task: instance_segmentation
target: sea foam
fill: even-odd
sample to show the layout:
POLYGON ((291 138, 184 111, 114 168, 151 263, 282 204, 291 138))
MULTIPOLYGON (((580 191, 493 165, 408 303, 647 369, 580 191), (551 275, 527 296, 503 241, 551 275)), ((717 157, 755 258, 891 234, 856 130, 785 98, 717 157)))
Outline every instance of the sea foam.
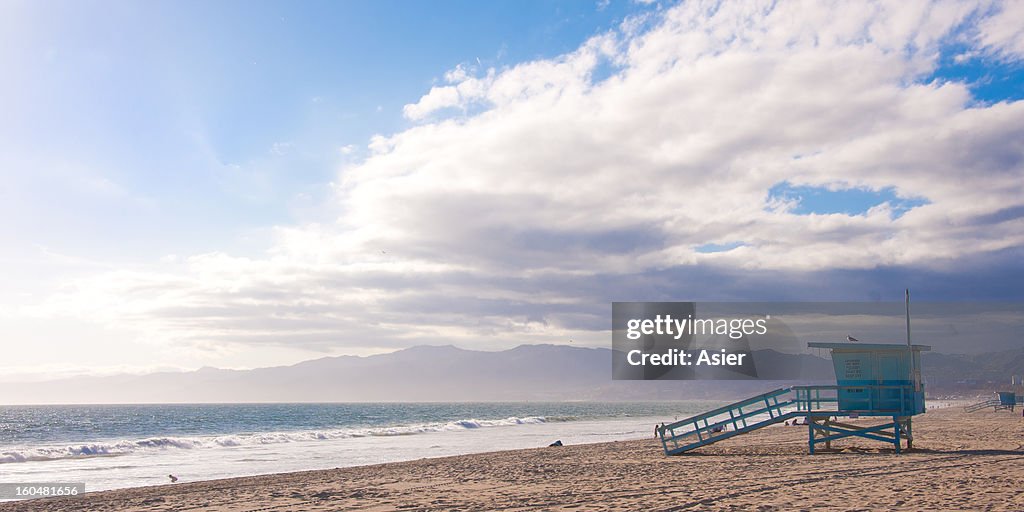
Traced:
MULTIPOLYGON (((148 450, 153 451, 179 449, 197 449, 226 448, 242 446, 331 440, 375 436, 389 436, 412 435, 435 432, 444 432, 483 428, 545 423, 549 420, 540 416, 483 420, 477 419, 464 419, 448 422, 428 423, 375 427, 243 433, 215 436, 183 437, 154 437, 130 440, 118 440, 77 444, 29 446, 19 447, 0 447, 0 464, 9 463, 124 455, 148 450)), ((553 421, 566 421, 563 417, 553 421)))

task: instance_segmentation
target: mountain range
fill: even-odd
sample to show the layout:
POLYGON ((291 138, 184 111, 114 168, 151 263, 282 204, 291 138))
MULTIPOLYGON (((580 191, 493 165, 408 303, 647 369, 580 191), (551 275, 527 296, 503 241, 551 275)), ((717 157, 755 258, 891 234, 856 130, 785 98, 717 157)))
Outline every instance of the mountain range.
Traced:
MULTIPOLYGON (((207 368, 186 372, 163 372, 144 375, 82 376, 20 385, 6 384, 0 387, 0 403, 221 403, 244 402, 503 401, 731 399, 766 391, 797 381, 735 380, 692 381, 615 381, 611 379, 612 350, 603 348, 585 348, 560 345, 523 345, 512 349, 493 352, 462 349, 452 346, 419 346, 381 355, 327 357, 284 366, 242 370, 207 368)), ((966 356, 925 353, 923 367, 929 390, 946 392, 1009 383, 1009 375, 1024 375, 1024 349, 1014 351, 966 356)), ((762 379, 800 374, 800 382, 833 382, 832 362, 812 355, 758 351, 762 379)))

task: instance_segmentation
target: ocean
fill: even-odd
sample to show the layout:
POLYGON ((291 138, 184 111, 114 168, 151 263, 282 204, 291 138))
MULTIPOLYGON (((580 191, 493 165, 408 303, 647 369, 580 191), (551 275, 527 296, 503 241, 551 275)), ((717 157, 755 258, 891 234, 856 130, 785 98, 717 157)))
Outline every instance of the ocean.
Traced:
POLYGON ((82 482, 91 491, 171 483, 167 475, 173 474, 182 482, 293 471, 323 469, 519 448, 542 447, 560 439, 565 445, 652 437, 654 424, 676 420, 724 404, 712 401, 612 403, 576 402, 542 403, 403 403, 127 405, 0 406, 0 483, 82 482))

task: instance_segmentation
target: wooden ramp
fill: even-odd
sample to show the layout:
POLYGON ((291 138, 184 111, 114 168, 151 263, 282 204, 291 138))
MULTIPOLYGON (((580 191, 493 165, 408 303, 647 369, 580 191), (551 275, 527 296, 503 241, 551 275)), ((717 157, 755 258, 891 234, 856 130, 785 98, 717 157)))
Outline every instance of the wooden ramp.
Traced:
POLYGON ((964 411, 969 413, 973 412, 989 407, 994 407, 999 405, 1000 401, 997 399, 990 399, 987 400, 968 405, 964 407, 964 411))
POLYGON ((803 415, 793 410, 794 406, 791 388, 781 388, 773 391, 742 400, 702 414, 659 427, 659 432, 666 454, 675 455, 793 418, 803 415))

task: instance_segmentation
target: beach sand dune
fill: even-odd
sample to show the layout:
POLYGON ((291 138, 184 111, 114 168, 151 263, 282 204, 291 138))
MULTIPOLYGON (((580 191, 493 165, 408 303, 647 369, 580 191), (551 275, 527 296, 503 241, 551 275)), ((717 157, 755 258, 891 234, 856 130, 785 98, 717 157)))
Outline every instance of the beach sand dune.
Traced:
POLYGON ((718 443, 685 456, 666 457, 655 439, 487 453, 359 467, 178 484, 93 493, 78 498, 59 498, 2 504, 0 511, 138 510, 143 511, 199 510, 232 511, 541 510, 787 510, 1024 510, 1024 421, 1018 413, 982 411, 971 414, 948 408, 914 418, 915 450, 898 456, 880 443, 859 439, 835 443, 833 452, 807 455, 806 427, 773 427, 718 443))

